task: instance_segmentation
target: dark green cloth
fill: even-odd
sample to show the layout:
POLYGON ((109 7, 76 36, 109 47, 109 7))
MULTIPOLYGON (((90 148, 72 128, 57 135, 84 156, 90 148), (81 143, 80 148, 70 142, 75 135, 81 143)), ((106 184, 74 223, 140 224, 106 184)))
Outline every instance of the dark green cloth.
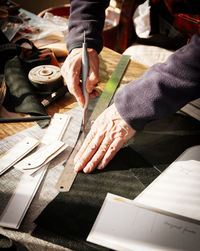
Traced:
POLYGON ((8 251, 14 250, 12 251, 16 250, 16 248, 13 244, 13 241, 7 237, 3 235, 0 234, 0 249, 3 250, 10 250, 8 251))
POLYGON ((19 242, 13 240, 9 238, 8 237, 1 234, 0 235, 0 250, 3 251, 28 251, 26 247, 19 242))
MULTIPOLYGON (((40 102, 35 93, 34 87, 29 83, 28 76, 22 61, 16 55, 15 57, 8 61, 5 66, 4 73, 5 80, 7 88, 6 95, 5 99, 3 104, 8 111, 19 113, 23 113, 33 115, 47 115, 46 111, 44 107, 40 102)), ((50 119, 42 120, 37 122, 42 128, 48 126, 50 121, 50 119)))
POLYGON ((104 250, 104 248, 85 241, 90 231, 107 193, 108 192, 128 198, 133 199, 149 184, 187 148, 194 145, 200 144, 200 123, 192 118, 177 114, 168 118, 153 122, 146 126, 144 130, 138 133, 129 144, 129 145, 120 150, 116 156, 104 170, 95 172, 91 174, 78 173, 70 192, 59 193, 57 197, 46 207, 36 221, 37 226, 32 235, 46 240, 69 248, 76 251, 95 250, 104 250))
POLYGON ((154 121, 148 124, 143 131, 135 133, 134 141, 133 148, 137 153, 141 155, 148 161, 156 168, 161 172, 167 167, 181 154, 188 148, 200 144, 200 122, 193 118, 182 113, 178 113, 165 119, 154 121))
POLYGON ((52 203, 46 208, 37 221, 40 227, 36 229, 36 235, 55 243, 65 246, 74 250, 78 250, 82 251, 87 250, 103 250, 103 248, 96 246, 85 241, 94 222, 101 206, 107 193, 108 192, 112 193, 133 199, 144 187, 141 182, 137 180, 135 176, 128 160, 135 157, 138 160, 135 166, 142 167, 147 167, 150 165, 146 161, 141 158, 128 147, 123 149, 106 169, 102 171, 97 171, 91 174, 78 173, 75 181, 70 191, 68 192, 60 193, 52 203))

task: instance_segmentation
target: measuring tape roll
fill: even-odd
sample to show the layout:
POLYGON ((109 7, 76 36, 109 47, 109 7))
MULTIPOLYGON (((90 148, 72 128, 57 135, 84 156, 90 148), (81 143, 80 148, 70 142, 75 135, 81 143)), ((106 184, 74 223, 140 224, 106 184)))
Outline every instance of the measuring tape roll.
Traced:
POLYGON ((52 65, 40 65, 31 69, 28 75, 28 77, 31 83, 38 89, 42 91, 55 91, 59 88, 63 86, 64 83, 63 80, 60 69, 59 67, 52 65))

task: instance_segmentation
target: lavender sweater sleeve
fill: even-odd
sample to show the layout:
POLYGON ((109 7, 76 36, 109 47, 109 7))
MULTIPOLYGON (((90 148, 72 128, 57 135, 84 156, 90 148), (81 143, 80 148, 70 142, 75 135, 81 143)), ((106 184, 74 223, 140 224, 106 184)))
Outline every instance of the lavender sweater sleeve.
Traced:
POLYGON ((70 6, 69 29, 69 34, 67 38, 67 48, 69 52, 75 48, 81 47, 83 42, 83 35, 85 30, 87 42, 88 48, 93 48, 99 53, 102 49, 103 45, 102 32, 104 26, 105 14, 105 10, 109 4, 109 0, 70 0, 70 6))
POLYGON ((190 43, 181 48, 171 55, 165 63, 158 63, 150 68, 138 79, 123 87, 115 96, 114 102, 118 111, 122 117, 130 126, 136 130, 141 130, 147 122, 169 116, 178 110, 190 101, 200 97, 200 35, 193 35, 190 43))

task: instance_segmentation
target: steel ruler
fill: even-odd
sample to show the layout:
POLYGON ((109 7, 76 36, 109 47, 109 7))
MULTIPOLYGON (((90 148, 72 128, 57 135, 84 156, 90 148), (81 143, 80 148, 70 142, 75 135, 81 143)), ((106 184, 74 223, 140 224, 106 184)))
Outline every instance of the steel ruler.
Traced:
POLYGON ((76 145, 69 158, 66 163, 65 167, 56 185, 56 189, 61 192, 65 192, 69 191, 72 185, 77 173, 74 170, 74 158, 75 156, 78 152, 82 144, 87 133, 89 132, 90 128, 91 121, 96 119, 109 105, 123 76, 128 65, 130 61, 130 56, 126 55, 122 55, 116 67, 113 72, 104 89, 100 97, 99 98, 95 107, 86 126, 85 132, 81 133, 76 145))

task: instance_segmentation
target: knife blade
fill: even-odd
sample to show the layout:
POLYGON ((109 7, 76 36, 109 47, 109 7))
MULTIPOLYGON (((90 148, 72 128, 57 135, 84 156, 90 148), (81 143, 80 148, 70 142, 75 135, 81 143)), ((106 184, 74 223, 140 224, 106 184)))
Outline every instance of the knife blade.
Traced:
POLYGON ((85 101, 83 111, 83 119, 82 128, 84 132, 87 122, 88 108, 89 98, 89 94, 86 89, 86 81, 88 76, 89 70, 89 66, 87 50, 87 46, 85 34, 85 30, 84 33, 84 40, 82 46, 82 89, 85 101))

